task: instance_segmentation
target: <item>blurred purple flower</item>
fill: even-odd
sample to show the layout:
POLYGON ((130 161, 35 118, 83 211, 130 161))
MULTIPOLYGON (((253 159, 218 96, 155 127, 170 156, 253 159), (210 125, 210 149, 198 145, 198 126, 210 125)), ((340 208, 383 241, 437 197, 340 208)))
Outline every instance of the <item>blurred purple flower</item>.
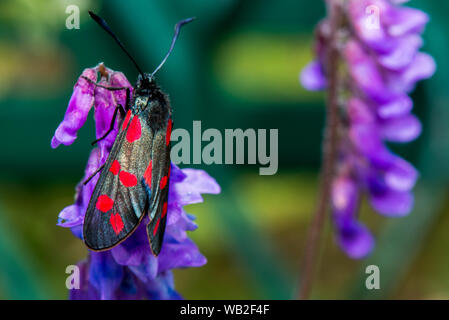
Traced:
MULTIPOLYGON (((419 173, 411 164, 389 151, 385 142, 407 143, 415 139, 421 134, 421 123, 411 112, 413 103, 408 95, 414 88, 418 81, 431 77, 437 68, 432 57, 419 51, 423 43, 420 35, 429 19, 425 13, 419 10, 402 6, 405 0, 348 0, 343 10, 349 25, 341 28, 338 41, 342 71, 341 109, 345 119, 340 120, 339 141, 339 156, 331 194, 334 225, 337 231, 337 241, 341 248, 352 258, 361 258, 370 253, 374 245, 373 237, 366 227, 358 221, 357 215, 361 193, 367 193, 372 207, 378 212, 386 216, 397 217, 406 215, 412 210, 414 198, 412 192, 419 173)), ((317 27, 316 52, 317 58, 302 70, 300 79, 304 87, 309 90, 318 90, 325 89, 327 85, 327 57, 331 45, 336 43, 334 39, 330 39, 331 32, 329 18, 325 18, 317 27)))
MULTIPOLYGON (((216 194, 220 192, 220 186, 204 170, 182 169, 171 163, 171 169, 166 231, 165 233, 163 247, 158 257, 152 255, 145 228, 149 217, 145 217, 134 233, 122 243, 110 250, 102 252, 89 252, 88 259, 79 263, 81 278, 80 289, 70 291, 70 299, 180 299, 181 297, 174 289, 173 276, 171 270, 175 268, 198 267, 206 264, 206 259, 199 251, 197 245, 187 237, 187 231, 194 231, 198 226, 193 222, 194 217, 184 211, 183 206, 203 201, 201 194, 205 193, 216 194)), ((123 74, 109 69, 100 64, 96 67, 84 70, 82 75, 92 79, 92 83, 81 77, 78 79, 64 119, 57 129, 51 144, 54 149, 60 144, 70 145, 76 138, 76 133, 84 124, 92 104, 95 108, 96 138, 101 137, 108 130, 116 104, 125 105, 126 95, 125 90, 112 91, 96 86, 98 73, 101 77, 98 83, 107 86, 132 88, 123 74)), ((84 216, 98 178, 98 174, 84 186, 83 182, 88 178, 106 161, 117 133, 116 129, 103 140, 92 151, 89 157, 83 178, 76 188, 75 203, 63 209, 59 215, 58 225, 70 228, 75 236, 81 239, 84 216)))

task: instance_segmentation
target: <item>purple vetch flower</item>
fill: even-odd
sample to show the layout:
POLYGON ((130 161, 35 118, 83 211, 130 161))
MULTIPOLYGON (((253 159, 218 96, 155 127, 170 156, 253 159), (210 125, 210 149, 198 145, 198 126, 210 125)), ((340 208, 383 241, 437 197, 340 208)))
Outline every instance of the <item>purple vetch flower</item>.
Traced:
POLYGON ((305 89, 312 91, 322 90, 326 88, 327 84, 327 80, 321 65, 318 61, 314 60, 306 66, 300 75, 300 81, 305 89))
POLYGON ((337 239, 340 246, 344 248, 349 256, 355 258, 359 258, 365 255, 367 251, 371 250, 374 244, 374 240, 371 234, 364 225, 357 221, 358 202, 360 196, 358 187, 356 181, 346 176, 335 178, 332 188, 332 206, 334 223, 337 230, 337 239))
MULTIPOLYGON (((421 35, 429 19, 425 13, 419 10, 403 6, 404 0, 348 0, 340 8, 347 24, 341 25, 337 33, 339 39, 331 39, 330 17, 325 19, 317 26, 316 59, 303 69, 300 80, 307 90, 324 90, 328 84, 328 55, 331 46, 337 46, 339 54, 333 59, 339 59, 339 77, 342 87, 339 92, 340 109, 338 158, 333 179, 331 196, 332 202, 332 217, 337 233, 337 241, 341 248, 352 258, 361 258, 370 253, 374 245, 373 237, 365 226, 358 221, 357 214, 361 195, 366 194, 372 207, 381 214, 392 217, 398 217, 406 215, 412 210, 414 199, 412 191, 418 177, 418 172, 412 165, 389 150, 385 142, 405 143, 415 140, 421 133, 421 123, 411 112, 413 103, 409 96, 418 81, 431 77, 436 68, 433 58, 427 54, 419 51, 423 43, 421 35), (369 8, 377 8, 379 24, 374 25, 369 8)), ((329 5, 334 0, 328 0, 329 5)))
MULTIPOLYGON (((179 299, 182 297, 175 291, 172 272, 173 268, 199 267, 206 263, 206 258, 201 254, 193 241, 188 238, 187 232, 197 229, 193 216, 185 212, 183 206, 204 201, 201 193, 219 194, 220 188, 215 180, 202 170, 180 169, 171 163, 171 169, 166 228, 162 250, 156 258, 151 252, 145 226, 149 222, 146 216, 133 234, 119 245, 110 250, 102 252, 89 251, 88 259, 79 263, 81 279, 81 285, 79 290, 74 289, 70 291, 70 299, 179 299)), ((76 138, 76 133, 84 125, 91 106, 95 108, 96 138, 102 137, 109 128, 113 113, 117 104, 125 105, 126 93, 119 91, 110 91, 95 85, 98 73, 100 77, 98 83, 104 86, 132 88, 125 76, 121 73, 108 69, 101 64, 94 68, 84 70, 82 76, 88 77, 92 82, 80 77, 76 85, 64 119, 57 129, 51 145, 54 149, 60 144, 70 145, 76 138)), ((83 178, 76 188, 75 203, 63 209, 59 215, 58 225, 70 228, 74 235, 81 239, 84 216, 98 178, 98 174, 84 186, 83 182, 88 178, 106 161, 117 133, 116 128, 91 151, 83 178)))

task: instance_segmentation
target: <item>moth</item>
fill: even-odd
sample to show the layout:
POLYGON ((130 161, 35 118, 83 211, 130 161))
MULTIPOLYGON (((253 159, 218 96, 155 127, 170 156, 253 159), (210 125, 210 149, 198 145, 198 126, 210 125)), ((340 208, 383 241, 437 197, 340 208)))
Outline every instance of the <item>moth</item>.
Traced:
POLYGON ((195 18, 189 18, 178 22, 175 27, 175 33, 169 51, 156 69, 150 74, 145 74, 104 20, 90 11, 90 16, 111 36, 128 56, 139 71, 139 75, 131 96, 129 88, 120 88, 102 87, 109 90, 126 90, 126 106, 117 105, 112 118, 110 128, 103 137, 93 142, 94 144, 103 139, 113 130, 118 112, 122 115, 118 134, 114 142, 110 153, 106 161, 85 183, 101 171, 98 181, 95 187, 85 215, 83 229, 83 236, 86 246, 95 251, 107 250, 119 244, 132 234, 139 225, 145 215, 148 214, 150 221, 146 227, 152 253, 157 256, 160 252, 162 245, 166 223, 170 174, 170 137, 173 125, 171 105, 167 96, 155 82, 154 75, 163 65, 173 49, 181 27, 195 18))

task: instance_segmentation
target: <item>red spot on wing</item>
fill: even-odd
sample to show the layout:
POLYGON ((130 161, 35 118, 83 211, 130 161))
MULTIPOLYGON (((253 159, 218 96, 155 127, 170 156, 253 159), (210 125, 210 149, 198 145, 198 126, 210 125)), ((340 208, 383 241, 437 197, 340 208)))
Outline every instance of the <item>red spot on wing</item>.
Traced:
POLYGON ((126 115, 125 119, 122 126, 122 130, 124 131, 128 125, 131 115, 131 110, 128 110, 127 114, 126 115))
POLYGON ((166 216, 167 212, 167 202, 164 202, 162 209, 162 213, 160 218, 157 221, 155 227, 153 231, 153 236, 155 236, 157 232, 160 222, 160 220, 164 218, 166 216))
POLYGON ((124 224, 121 217, 119 213, 115 213, 117 214, 111 214, 110 221, 110 223, 114 231, 117 235, 121 232, 124 227, 124 224))
POLYGON ((144 179, 146 183, 147 183, 149 187, 151 187, 152 175, 152 161, 151 159, 145 171, 144 175, 144 179))
POLYGON ((167 202, 164 202, 162 210, 161 218, 164 218, 167 212, 167 202))
POLYGON ((155 227, 153 231, 153 237, 156 236, 157 231, 160 223, 160 219, 158 219, 156 223, 155 227))
POLYGON ((129 143, 132 143, 137 140, 141 137, 141 125, 140 120, 138 116, 134 116, 129 127, 127 132, 126 137, 129 143))
POLYGON ((168 180, 167 176, 163 176, 161 179, 160 184, 160 188, 163 189, 164 189, 166 185, 168 180))
POLYGON ((166 145, 168 146, 170 142, 172 127, 172 121, 170 118, 168 121, 166 135, 166 145))
POLYGON ((117 175, 119 173, 120 169, 120 165, 118 161, 116 160, 115 159, 112 163, 110 169, 108 170, 114 174, 112 175, 117 175))
POLYGON ((135 175, 131 173, 125 171, 121 171, 119 175, 119 178, 122 184, 126 187, 132 187, 136 185, 137 183, 137 179, 135 175))
POLYGON ((96 207, 96 208, 102 212, 106 212, 112 209, 114 203, 113 199, 112 199, 106 195, 100 195, 97 200, 96 207))

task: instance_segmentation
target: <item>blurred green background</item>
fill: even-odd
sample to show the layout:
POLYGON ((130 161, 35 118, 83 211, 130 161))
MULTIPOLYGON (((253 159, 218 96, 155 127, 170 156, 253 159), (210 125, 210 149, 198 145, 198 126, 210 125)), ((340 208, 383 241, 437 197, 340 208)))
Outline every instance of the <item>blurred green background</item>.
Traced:
MULTIPOLYGON (((195 16, 199 19, 184 30, 171 57, 158 75, 158 81, 171 98, 176 126, 192 130, 192 120, 202 120, 202 128, 279 128, 279 170, 275 176, 258 176, 258 166, 231 165, 191 166, 207 170, 222 185, 222 195, 205 197, 205 203, 188 207, 188 211, 196 215, 199 229, 190 234, 209 261, 205 267, 175 271, 176 287, 184 297, 195 299, 284 299, 294 297, 300 275, 298 271, 308 224, 316 202, 318 172, 320 164, 320 144, 324 119, 324 95, 306 92, 298 83, 298 72, 312 59, 313 27, 324 14, 323 1, 293 0, 268 1, 208 0, 135 0, 131 1, 57 0, 1 0, 0 5, 0 167, 0 299, 63 299, 67 297, 65 267, 84 258, 87 253, 86 247, 67 230, 56 226, 58 212, 73 202, 75 186, 81 178, 94 135, 94 124, 91 115, 72 146, 50 149, 50 139, 64 114, 75 81, 84 68, 93 66, 102 61, 110 68, 124 72, 133 84, 137 74, 131 63, 108 35, 88 18, 87 9, 97 12, 105 18, 147 72, 153 70, 168 49, 175 23, 184 17, 195 16), (66 7, 71 4, 78 5, 81 11, 80 29, 66 30, 66 7)), ((449 4, 443 1, 413 0, 409 5, 425 9, 432 18, 424 36, 426 44, 424 49, 437 59, 438 72, 432 79, 421 83, 413 95, 416 113, 423 121, 424 133, 416 142, 393 149, 413 162, 420 169, 421 177, 416 192, 416 207, 409 217, 396 220, 380 217, 364 204, 361 216, 377 236, 376 250, 366 260, 352 261, 335 246, 331 227, 327 224, 320 267, 313 297, 329 299, 352 298, 364 299, 381 298, 449 299, 449 204, 448 200, 449 146, 449 90, 445 89, 449 81, 449 22, 446 16, 449 4), (379 264, 381 272, 381 290, 369 291, 365 288, 365 266, 379 264)))

